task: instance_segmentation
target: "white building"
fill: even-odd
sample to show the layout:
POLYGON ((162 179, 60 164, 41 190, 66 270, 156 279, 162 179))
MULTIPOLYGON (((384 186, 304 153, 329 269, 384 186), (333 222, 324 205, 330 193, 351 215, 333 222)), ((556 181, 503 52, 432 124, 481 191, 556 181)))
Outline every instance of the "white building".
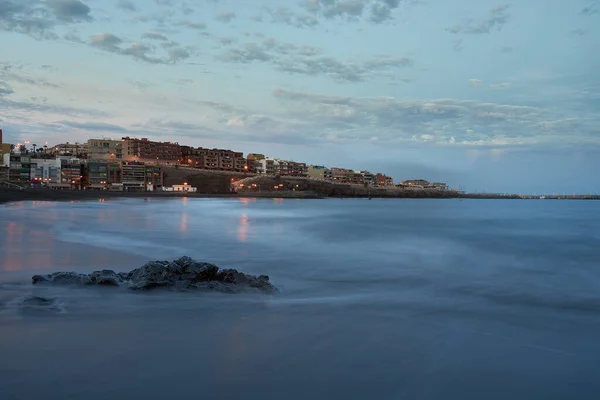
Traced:
POLYGON ((186 183, 187 184, 179 185, 173 185, 173 191, 176 192, 197 192, 197 188, 191 186, 186 183))
POLYGON ((53 159, 49 160, 43 159, 31 159, 30 164, 31 164, 30 175, 31 182, 39 183, 43 184, 56 183, 61 183, 61 159, 53 159))

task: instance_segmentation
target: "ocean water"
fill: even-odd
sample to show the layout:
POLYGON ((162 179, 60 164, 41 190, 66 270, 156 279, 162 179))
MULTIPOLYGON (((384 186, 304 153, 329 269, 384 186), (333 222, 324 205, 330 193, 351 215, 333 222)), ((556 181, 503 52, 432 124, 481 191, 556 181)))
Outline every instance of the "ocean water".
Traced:
POLYGON ((131 199, 67 203, 25 202, 0 206, 0 399, 169 399, 173 398, 238 399, 599 399, 600 391, 600 203, 580 201, 524 200, 376 200, 188 199, 154 200, 131 199), (113 288, 34 287, 30 284, 32 274, 66 270, 86 272, 106 268, 127 272, 153 259, 172 259, 185 255, 249 273, 269 275, 282 292, 274 296, 159 292, 133 293, 113 288), (31 295, 52 299, 52 308, 26 304, 31 295))

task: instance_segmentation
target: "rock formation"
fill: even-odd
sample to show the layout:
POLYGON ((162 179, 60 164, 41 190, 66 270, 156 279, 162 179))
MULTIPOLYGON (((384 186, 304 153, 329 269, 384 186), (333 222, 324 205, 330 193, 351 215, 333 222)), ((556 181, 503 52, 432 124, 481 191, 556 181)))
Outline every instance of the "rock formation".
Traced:
POLYGON ((117 287, 123 286, 133 290, 148 290, 158 288, 169 288, 179 290, 201 290, 237 293, 249 290, 255 290, 267 293, 276 293, 278 289, 269 282, 269 277, 265 275, 256 276, 244 274, 234 269, 221 269, 215 265, 196 261, 189 257, 183 257, 173 261, 152 261, 139 268, 133 270, 128 273, 117 273, 111 270, 94 271, 90 274, 84 274, 72 272, 57 272, 45 275, 36 275, 32 277, 32 284, 96 285, 117 287))

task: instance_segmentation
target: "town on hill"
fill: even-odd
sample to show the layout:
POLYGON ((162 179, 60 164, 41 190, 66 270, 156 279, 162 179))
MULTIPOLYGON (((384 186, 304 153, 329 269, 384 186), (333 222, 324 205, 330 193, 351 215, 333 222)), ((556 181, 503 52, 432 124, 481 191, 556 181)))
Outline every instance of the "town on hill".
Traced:
MULTIPOLYGON (((4 186, 42 188, 58 190, 92 190, 138 192, 157 191, 178 191, 208 193, 310 191, 334 195, 381 195, 393 190, 421 190, 441 192, 449 190, 445 183, 430 183, 424 180, 411 180, 395 183, 392 177, 382 173, 321 165, 308 165, 302 162, 281 159, 254 153, 245 155, 237 151, 188 146, 177 143, 153 141, 146 138, 123 137, 119 140, 102 138, 90 139, 85 143, 64 143, 51 146, 31 143, 1 144, 2 165, 0 169, 0 181, 4 186)), ((2 143, 2 133, 0 129, 0 143, 2 143)))

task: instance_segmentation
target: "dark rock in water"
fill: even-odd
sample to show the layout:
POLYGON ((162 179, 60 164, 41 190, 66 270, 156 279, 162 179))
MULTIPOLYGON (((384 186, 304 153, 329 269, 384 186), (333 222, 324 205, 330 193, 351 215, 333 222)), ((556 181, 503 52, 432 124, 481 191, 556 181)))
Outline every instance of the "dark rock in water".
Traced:
POLYGON ((121 277, 118 274, 111 270, 104 270, 100 271, 95 271, 89 275, 91 285, 92 284, 96 284, 106 286, 119 286, 123 281, 121 277))
POLYGON ((56 312, 60 312, 60 307, 58 307, 55 300, 39 296, 27 296, 21 303, 22 311, 28 313, 35 313, 56 312))
POLYGON ((31 306, 46 307, 54 305, 54 300, 45 298, 40 296, 29 296, 24 299, 22 303, 25 306, 31 306))
POLYGON ((173 261, 151 261, 142 266, 127 273, 117 273, 111 270, 95 271, 88 275, 69 272, 59 272, 47 275, 35 275, 32 279, 32 284, 42 284, 46 283, 55 284, 95 285, 110 286, 125 286, 133 290, 147 290, 159 288, 169 288, 177 290, 199 290, 216 291, 230 293, 238 293, 247 290, 256 290, 266 293, 275 293, 279 290, 269 282, 269 277, 265 275, 255 276, 242 273, 234 269, 221 269, 213 264, 196 261, 189 257, 182 257, 173 261))
POLYGON ((90 276, 86 274, 82 274, 71 272, 55 272, 55 273, 44 275, 36 275, 32 277, 32 283, 35 284, 42 283, 65 284, 91 284, 90 276))

